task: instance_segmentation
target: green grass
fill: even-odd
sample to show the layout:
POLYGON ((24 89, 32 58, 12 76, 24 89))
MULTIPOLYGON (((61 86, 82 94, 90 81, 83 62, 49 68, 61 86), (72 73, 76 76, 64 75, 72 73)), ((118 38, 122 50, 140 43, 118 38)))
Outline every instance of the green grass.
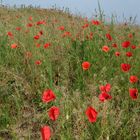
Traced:
MULTIPOLYGON (((129 80, 130 75, 136 75, 140 80, 140 27, 128 23, 127 25, 123 24, 118 24, 112 21, 110 24, 104 21, 98 26, 91 24, 91 21, 85 21, 83 18, 74 16, 59 10, 43 10, 29 8, 21 9, 13 9, 0 8, 0 92, 0 140, 17 140, 22 139, 33 140, 37 140, 41 139, 40 134, 40 128, 44 125, 49 125, 52 131, 51 139, 54 140, 131 140, 140 140, 140 97, 136 100, 132 100, 129 95, 129 88, 137 88, 140 92, 140 83, 131 84, 129 80), (112 99, 104 103, 100 102, 98 97, 100 93, 99 88, 100 85, 104 85, 109 82, 111 86, 110 96, 111 95, 112 99), (44 89, 52 89, 56 96, 56 100, 45 105, 41 100, 44 89), (98 113, 97 121, 94 124, 89 122, 85 113, 88 106, 94 107, 98 113), (60 107, 60 116, 55 122, 51 121, 48 116, 47 111, 53 105, 60 107), (138 47, 134 50, 130 47, 125 49, 121 46, 122 42, 127 40, 130 41, 132 45, 136 45, 138 47), (129 72, 122 72, 120 67, 121 63, 129 63, 132 67, 129 72), (83 70, 81 65, 83 61, 88 61, 91 63, 91 67, 86 71, 83 70), (38 34, 39 31, 43 31, 43 34, 39 40, 34 40, 34 36, 38 34), (101 48, 105 45, 109 46, 110 50, 108 53, 103 52, 101 48), (36 21, 45 20, 47 24, 37 26, 36 21), (113 38, 112 41, 107 40, 105 36, 109 32, 113 38), (71 36, 61 37, 66 30, 70 32, 71 36), (125 55, 126 51, 130 51, 134 54, 130 58, 125 55), (7 36, 7 32, 13 32, 14 38, 12 39, 7 36), (44 49, 44 44, 49 42, 52 45, 48 48, 44 49), (88 40, 86 36, 90 34, 93 31, 93 38, 88 40), (16 43, 18 47, 15 49, 11 49, 11 44, 16 43), (41 65, 36 65, 34 61, 38 60, 42 61, 41 65), (64 26, 65 31, 61 31, 57 29, 60 26, 64 26), (113 54, 117 51, 122 54, 118 57, 113 54), (81 27, 85 24, 89 24, 89 27, 84 29, 81 27), (113 49, 112 43, 117 43, 118 47, 113 49), (27 27, 27 23, 32 23, 34 27, 27 27), (27 57, 27 52, 33 53, 31 57, 27 57), (21 31, 17 31, 15 27, 21 27, 21 31), (37 48, 36 44, 41 43, 41 47, 37 48), (33 20, 29 21, 29 16, 33 16, 33 20), (133 34, 132 38, 127 37, 129 34, 133 34)), ((101 15, 96 18, 100 19, 101 15)))

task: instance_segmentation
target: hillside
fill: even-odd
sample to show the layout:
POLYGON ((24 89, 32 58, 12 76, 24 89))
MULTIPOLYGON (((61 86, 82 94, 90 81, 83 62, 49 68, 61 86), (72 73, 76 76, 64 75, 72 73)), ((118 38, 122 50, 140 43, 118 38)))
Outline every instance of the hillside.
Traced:
POLYGON ((98 16, 91 20, 70 14, 61 10, 48 9, 22 8, 16 9, 0 8, 0 140, 38 140, 45 135, 49 132, 52 140, 103 140, 140 139, 140 99, 139 95, 140 87, 140 27, 129 23, 116 24, 113 20, 110 24, 103 20, 98 16), (44 133, 43 126, 46 126, 51 130, 44 133))

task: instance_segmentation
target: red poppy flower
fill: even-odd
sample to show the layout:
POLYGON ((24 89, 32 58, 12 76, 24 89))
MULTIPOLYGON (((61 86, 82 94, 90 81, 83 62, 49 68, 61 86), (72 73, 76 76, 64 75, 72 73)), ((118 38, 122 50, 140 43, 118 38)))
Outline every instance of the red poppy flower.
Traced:
POLYGON ((112 47, 117 48, 117 44, 115 42, 114 44, 113 42, 112 47))
POLYGON ((39 21, 35 24, 39 25, 46 24, 45 20, 41 20, 43 21, 39 21))
POLYGON ((89 23, 88 25, 87 23, 83 25, 82 28, 84 29, 88 27, 89 27, 89 23))
POLYGON ((38 48, 40 48, 41 44, 37 43, 36 46, 38 48))
POLYGON ((104 86, 103 85, 99 87, 100 91, 103 92, 109 92, 111 88, 111 85, 109 83, 104 86))
POLYGON ((33 20, 32 16, 31 16, 28 18, 31 22, 33 20))
POLYGON ((138 97, 138 89, 132 88, 130 88, 129 91, 130 97, 133 99, 137 99, 138 97))
POLYGON ((86 61, 82 63, 82 66, 83 70, 88 70, 90 67, 90 63, 87 61, 86 61))
POLYGON ((112 36, 110 34, 106 34, 106 38, 110 41, 112 40, 112 36))
POLYGON ((19 31, 21 30, 21 27, 16 27, 16 30, 19 31))
POLYGON ((86 114, 88 118, 89 122, 94 123, 92 122, 96 122, 97 116, 98 114, 96 110, 90 106, 86 109, 86 114))
POLYGON ((43 31, 39 31, 39 35, 43 35, 43 31))
POLYGON ((128 48, 130 45, 131 44, 130 41, 124 41, 122 44, 123 49, 124 48, 128 48))
POLYGON ((138 81, 138 77, 133 75, 132 76, 131 75, 129 79, 130 83, 137 83, 138 81))
POLYGON ((58 116, 59 118, 60 111, 58 107, 57 107, 54 106, 50 108, 48 114, 49 118, 54 121, 57 120, 58 116))
POLYGON ((134 45, 131 46, 132 49, 136 49, 136 46, 134 45))
POLYGON ((17 43, 16 45, 15 43, 11 45, 12 50, 13 49, 17 48, 17 43))
POLYGON ((56 96, 55 95, 51 89, 47 89, 49 90, 46 90, 43 92, 42 99, 43 102, 47 103, 51 101, 55 100, 56 96))
POLYGON ((100 22, 97 20, 92 20, 91 23, 92 21, 92 25, 100 25, 100 22))
POLYGON ((32 23, 28 23, 27 26, 28 27, 32 27, 34 25, 32 23))
POLYGON ((44 48, 47 48, 51 46, 51 43, 46 43, 44 46, 44 48))
POLYGON ((126 52, 126 56, 129 57, 131 57, 133 55, 132 52, 126 52))
POLYGON ((71 33, 67 31, 63 33, 62 36, 62 37, 71 36, 71 33))
POLYGON ((103 102, 106 100, 112 99, 112 96, 105 92, 102 92, 99 96, 99 100, 103 102))
POLYGON ((107 46, 103 46, 102 49, 102 51, 107 52, 111 49, 107 46))
POLYGON ((37 35, 33 37, 35 38, 33 39, 38 40, 40 37, 40 35, 37 35))
POLYGON ((60 30, 63 31, 65 30, 65 27, 63 26, 61 26, 57 28, 60 30))
POLYGON ((7 35, 12 38, 13 37, 13 33, 12 32, 8 32, 7 35))
POLYGON ((129 39, 130 38, 133 38, 133 34, 129 33, 131 34, 128 34, 129 39))
POLYGON ((120 52, 115 52, 115 56, 120 56, 120 52))
POLYGON ((122 63, 121 66, 122 71, 127 72, 129 71, 131 67, 130 64, 122 63))
POLYGON ((41 129, 42 140, 50 140, 51 135, 51 131, 49 126, 43 126, 41 129))
POLYGON ((36 60, 35 63, 37 65, 41 65, 42 62, 40 60, 36 60))

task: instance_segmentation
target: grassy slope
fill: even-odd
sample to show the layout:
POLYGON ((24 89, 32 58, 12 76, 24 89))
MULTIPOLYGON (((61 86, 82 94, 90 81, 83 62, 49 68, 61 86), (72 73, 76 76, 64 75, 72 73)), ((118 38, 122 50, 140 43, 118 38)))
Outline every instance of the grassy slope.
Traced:
POLYGON ((133 85, 129 83, 129 75, 137 75, 140 79, 140 47, 140 40, 139 27, 134 27, 130 25, 115 25, 112 23, 111 25, 103 24, 99 26, 94 26, 89 23, 89 27, 83 30, 82 27, 86 22, 85 20, 79 17, 75 17, 60 11, 48 10, 27 9, 11 10, 0 8, 0 139, 32 139, 36 140, 40 139, 40 131, 41 126, 46 124, 50 126, 53 132, 52 139, 73 140, 91 140, 98 139, 102 140, 107 139, 140 139, 140 97, 136 101, 132 101, 128 91, 129 87, 137 87, 140 91, 140 85, 137 84, 133 85), (112 95, 113 99, 104 103, 101 103, 98 98, 99 93, 99 86, 107 83, 110 83, 112 87, 110 94, 112 95), (96 123, 92 124, 89 123, 85 115, 85 111, 88 105, 92 106, 98 111, 99 115, 96 123), (57 98, 55 101, 48 104, 42 103, 41 98, 43 90, 50 88, 55 92, 57 98), (56 122, 53 122, 48 118, 47 111, 52 105, 59 106, 61 114, 56 122), (126 49, 121 48, 121 43, 129 39, 134 45, 138 46, 136 50, 127 49, 133 52, 133 57, 129 58, 125 56, 126 49), (132 67, 131 71, 127 73, 123 73, 120 68, 120 63, 130 63, 132 67), (58 27, 64 25, 66 30, 72 33, 72 37, 62 37, 63 31, 58 31, 58 27), (91 68, 87 71, 82 70, 81 65, 83 61, 89 61, 91 64, 91 68), (26 26, 29 23, 35 23, 40 20, 45 20, 47 24, 38 26, 35 25, 30 28, 26 26), (36 41, 32 38, 40 31, 44 31, 39 41, 36 41), (109 53, 104 53, 101 49, 103 45, 108 45, 111 49, 109 53), (112 43, 105 38, 105 33, 110 33, 113 38, 112 43), (91 32, 93 32, 93 39, 89 40, 84 37, 91 32), (14 39, 10 39, 7 35, 8 30, 14 34, 14 39), (52 43, 50 47, 46 49, 43 48, 43 45, 48 42, 52 43), (14 43, 18 43, 18 48, 12 49, 9 47, 14 43), (117 58, 114 54, 115 50, 121 52, 121 56, 117 58), (118 48, 110 47, 113 42, 118 43, 118 48), (42 64, 38 66, 34 64, 36 60, 41 60, 42 64), (33 57, 29 58, 26 57, 27 52, 31 52, 33 57), (33 16, 33 21, 29 21, 28 16, 33 16), (133 38, 128 38, 128 34, 133 33, 133 38), (16 31, 15 27, 21 27, 21 31, 16 31), (36 44, 41 43, 41 47, 37 48, 36 44))

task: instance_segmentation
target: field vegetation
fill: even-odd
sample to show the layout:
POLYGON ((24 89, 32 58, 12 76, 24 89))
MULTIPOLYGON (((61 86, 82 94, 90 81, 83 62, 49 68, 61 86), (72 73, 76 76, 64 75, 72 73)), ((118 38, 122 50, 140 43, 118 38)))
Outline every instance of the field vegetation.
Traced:
POLYGON ((113 17, 110 22, 106 21, 101 11, 93 19, 89 19, 78 16, 71 15, 70 13, 59 10, 48 9, 22 8, 10 9, 1 7, 0 10, 0 140, 37 140, 41 139, 46 140, 52 139, 53 140, 140 140, 140 99, 139 95, 140 87, 140 27, 129 22, 118 24, 113 17))

